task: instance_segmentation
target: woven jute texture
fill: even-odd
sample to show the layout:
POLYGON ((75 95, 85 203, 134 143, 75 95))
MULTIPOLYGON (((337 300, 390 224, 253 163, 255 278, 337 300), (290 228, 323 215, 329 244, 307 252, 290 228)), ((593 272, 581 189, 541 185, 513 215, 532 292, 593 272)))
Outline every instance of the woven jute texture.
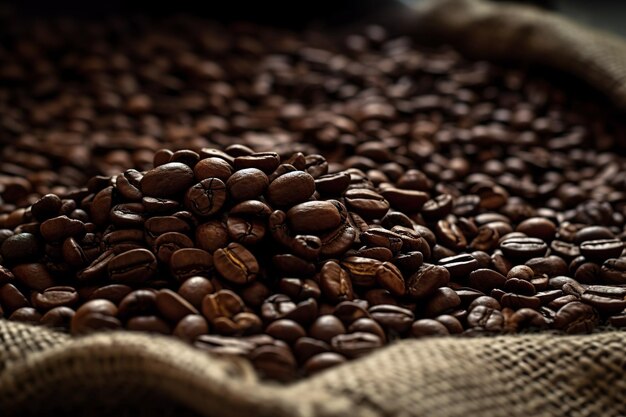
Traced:
MULTIPOLYGON (((402 341, 369 356, 288 386, 280 386, 258 381, 249 364, 243 361, 213 357, 170 338, 131 333, 105 333, 76 338, 41 328, 0 320, 0 416, 60 415, 121 416, 271 416, 275 417, 388 416, 485 416, 489 417, 542 416, 626 416, 626 333, 614 331, 582 336, 560 336, 552 334, 508 336, 485 338, 448 338, 402 341)), ((585 80, 626 110, 626 43, 616 38, 587 29, 551 14, 517 6, 488 4, 478 0, 442 0, 420 8, 416 25, 423 34, 447 41, 471 56, 544 64, 573 74, 585 80)))

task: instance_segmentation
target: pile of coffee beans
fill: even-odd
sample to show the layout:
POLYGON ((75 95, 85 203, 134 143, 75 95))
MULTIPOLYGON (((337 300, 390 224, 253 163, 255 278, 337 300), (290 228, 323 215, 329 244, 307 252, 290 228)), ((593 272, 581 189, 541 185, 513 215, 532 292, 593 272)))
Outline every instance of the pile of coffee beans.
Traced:
POLYGON ((454 335, 488 335, 545 330, 583 334, 601 326, 626 327, 626 158, 612 151, 626 142, 625 124, 572 85, 569 94, 534 74, 466 60, 451 50, 416 47, 409 38, 391 38, 377 25, 342 41, 320 33, 295 34, 245 25, 223 26, 191 18, 116 20, 86 27, 72 21, 22 24, 7 21, 0 66, 0 140, 7 142, 0 156, 0 317, 52 327, 79 335, 101 330, 124 329, 173 335, 209 353, 247 357, 263 377, 286 382, 367 354, 400 338, 454 335))

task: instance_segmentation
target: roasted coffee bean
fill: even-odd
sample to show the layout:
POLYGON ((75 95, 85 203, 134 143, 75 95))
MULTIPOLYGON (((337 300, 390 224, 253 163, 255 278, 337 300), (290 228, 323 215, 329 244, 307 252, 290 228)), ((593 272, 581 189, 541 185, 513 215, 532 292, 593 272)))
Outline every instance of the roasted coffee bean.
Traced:
POLYGON ((553 240, 550 245, 550 250, 551 254, 558 256, 568 263, 580 255, 580 250, 578 246, 574 244, 558 240, 553 240))
POLYGON ((376 278, 378 283, 396 296, 401 296, 405 294, 405 282, 401 271, 393 264, 389 262, 383 262, 382 266, 379 266, 376 272, 376 278))
POLYGON ((606 286, 592 285, 585 289, 581 297, 581 301, 586 304, 590 305, 601 313, 610 315, 619 313, 626 308, 626 288, 606 286))
POLYGON ((543 275, 550 277, 564 275, 568 275, 568 266, 563 259, 557 256, 551 256, 549 256, 529 259, 525 264, 533 270, 535 276, 539 276, 543 275))
POLYGON ((342 267, 346 269, 350 275, 351 280, 354 285, 365 287, 370 287, 375 284, 377 277, 378 269, 382 266, 382 262, 378 261, 374 259, 355 256, 351 256, 344 259, 341 263, 342 267))
POLYGON ((611 284, 626 284, 626 258, 614 258, 612 259, 607 259, 602 265, 600 272, 600 276, 606 283, 611 284))
POLYGON ((321 353, 327 352, 331 351, 331 347, 328 343, 309 337, 300 337, 295 343, 293 347, 294 352, 299 362, 301 363, 305 362, 310 358, 321 353))
POLYGON ((548 248, 546 244, 543 240, 536 238, 510 238, 505 240, 500 244, 500 248, 505 256, 511 260, 520 261, 525 261, 529 259, 544 256, 546 253, 548 248))
POLYGON ((368 318, 361 318, 356 320, 350 325, 348 329, 348 333, 363 332, 375 334, 377 336, 385 343, 387 338, 385 332, 378 322, 372 319, 368 318))
POLYGON ((156 240, 154 246, 156 256, 159 261, 165 264, 168 264, 174 252, 180 249, 194 247, 194 244, 192 240, 184 234, 176 232, 170 232, 160 235, 156 240))
POLYGON ((180 286, 177 293, 180 295, 197 309, 201 309, 202 301, 207 294, 211 294, 215 291, 214 287, 210 280, 204 277, 198 276, 194 276, 185 280, 180 286))
POLYGON ((360 238, 363 243, 371 247, 382 247, 390 249, 393 253, 397 253, 402 247, 403 243, 402 236, 383 228, 373 227, 360 234, 360 238))
POLYGON ((62 241, 69 237, 82 238, 86 232, 84 223, 82 221, 71 219, 66 216, 59 216, 47 220, 42 223, 40 227, 40 232, 43 238, 51 242, 62 241))
POLYGON ((245 247, 237 243, 232 243, 223 249, 219 249, 214 252, 214 260, 215 268, 222 277, 231 282, 238 284, 245 284, 255 279, 259 271, 259 266, 257 261, 253 254, 248 251, 245 247))
POLYGON ((425 202, 420 212, 424 218, 429 221, 435 221, 445 217, 452 212, 453 204, 453 197, 449 194, 442 194, 426 202, 425 202))
POLYGON ((211 276, 213 270, 214 264, 213 256, 204 250, 193 248, 183 248, 172 253, 169 265, 172 276, 181 282, 185 281, 188 278, 195 276, 203 276, 207 277, 211 276))
POLYGON ((108 268, 109 278, 113 281, 128 285, 140 284, 153 278, 157 271, 157 261, 155 257, 149 250, 143 249, 134 249, 113 257, 108 263, 108 268))
POLYGON ((4 262, 11 263, 36 259, 40 252, 40 246, 41 244, 33 234, 29 233, 19 233, 6 238, 0 247, 0 254, 4 262))
POLYGON ((144 195, 149 197, 166 198, 177 196, 183 194, 192 184, 194 180, 194 173, 190 167, 182 163, 176 162, 172 162, 161 165, 150 170, 144 175, 140 182, 141 190, 144 195))
MULTIPOLYGON (((379 194, 374 191, 366 189, 350 189, 344 193, 344 197, 347 207, 365 219, 381 218, 386 214, 390 207, 390 203, 388 201, 383 195, 379 194)), ((399 197, 399 201, 403 201, 403 197, 399 197)), ((406 197, 410 200, 412 197, 406 197)))
POLYGON ((439 322, 433 319, 422 319, 416 321, 412 324, 411 331, 411 336, 418 338, 432 336, 445 336, 450 334, 446 326, 439 322))
POLYGON ((523 221, 517 226, 516 231, 523 233, 528 236, 533 238, 537 238, 547 242, 551 241, 555 237, 557 230, 556 225, 548 219, 541 217, 533 217, 523 221))
POLYGON ((162 319, 158 317, 154 316, 138 316, 130 318, 126 324, 126 329, 133 331, 137 331, 153 333, 158 333, 166 335, 169 335, 172 331, 169 325, 162 319))
POLYGON ((360 302, 363 300, 356 300, 352 301, 345 301, 340 303, 334 308, 333 315, 339 318, 345 325, 349 326, 355 321, 361 318, 369 318, 370 315, 367 310, 367 303, 360 302))
POLYGON ((624 243, 617 239, 605 239, 601 240, 594 240, 586 241, 580 244, 580 253, 587 259, 597 263, 601 263, 610 258, 617 258, 621 255, 624 248, 624 243))
POLYGON ((324 315, 319 317, 318 317, 309 329, 308 333, 310 337, 329 343, 330 343, 333 338, 338 335, 345 334, 346 330, 343 323, 334 315, 324 315))
POLYGON ((40 320, 41 324, 50 328, 64 330, 66 331, 69 330, 75 311, 68 307, 61 306, 59 307, 55 307, 43 314, 40 320))
POLYGON ((460 298, 455 291, 448 287, 441 287, 436 290, 433 295, 428 298, 426 302, 422 307, 425 317, 432 317, 440 315, 457 307, 461 304, 460 298))
POLYGON ((457 225, 446 220, 441 220, 437 222, 435 229, 438 239, 443 246, 456 251, 461 251, 466 249, 467 245, 467 241, 461 230, 457 225))
POLYGON ((230 196, 234 199, 239 201, 255 199, 265 192, 269 184, 269 181, 266 174, 261 170, 254 168, 250 168, 237 171, 230 176, 226 183, 226 187, 230 196))
POLYGON ((215 220, 211 220, 206 223, 199 225, 196 230, 195 236, 195 240, 197 247, 211 253, 220 248, 225 247, 228 243, 228 232, 225 225, 221 221, 215 220))
POLYGON ((115 317, 118 311, 117 307, 109 301, 105 300, 93 300, 87 302, 77 309, 71 321, 71 330, 72 334, 82 334, 92 332, 98 330, 113 330, 121 327, 119 320, 115 317))
MULTIPOLYGON (((381 191, 380 195, 384 198, 384 204, 377 204, 377 210, 383 215, 386 213, 385 206, 388 208, 390 204, 394 209, 409 213, 419 211, 429 199, 429 197, 427 193, 421 191, 395 188, 390 187, 381 191)), ((356 211, 359 212, 358 206, 351 203, 348 204, 356 211)), ((366 193, 361 193, 365 196, 360 198, 365 198, 366 193)), ((363 205, 363 201, 357 204, 363 205)), ((375 217, 382 217, 380 214, 375 217)), ((370 203, 368 204, 371 206, 374 204, 370 203)), ((368 214, 363 217, 368 217, 368 214)), ((346 192, 346 198, 348 193, 346 192)))
POLYGON ((488 292, 495 288, 503 288, 507 279, 505 276, 494 270, 483 268, 475 270, 470 273, 468 282, 470 286, 484 292, 488 292))
POLYGON ((304 369, 307 374, 310 375, 321 371, 341 364, 346 362, 346 358, 338 353, 332 352, 323 352, 309 358, 304 365, 304 369))
POLYGON ((0 305, 5 310, 5 314, 9 314, 18 309, 29 306, 29 303, 26 297, 22 294, 20 290, 10 283, 7 283, 0 287, 0 305))
POLYGON ((312 201, 299 204, 292 207, 287 213, 287 218, 290 227, 294 232, 301 233, 317 233, 327 230, 337 228, 342 222, 341 213, 339 208, 340 202, 332 201, 312 201))
POLYGON ((319 278, 321 291, 323 295, 333 302, 339 302, 348 300, 352 300, 354 296, 351 279, 349 273, 345 270, 337 263, 333 261, 327 261, 321 269, 319 278))
POLYGON ((171 322, 176 323, 183 319, 186 315, 198 314, 198 310, 180 295, 168 289, 162 289, 156 293, 156 300, 155 298, 156 307, 163 317, 171 322))
POLYGON ((50 287, 41 292, 35 292, 31 297, 32 305, 41 311, 46 311, 58 307, 71 307, 77 303, 79 299, 79 295, 73 287, 63 287, 59 286, 57 287, 50 287))
POLYGON ((384 328, 397 334, 403 334, 409 329, 414 319, 414 314, 408 309, 392 305, 378 305, 370 307, 368 311, 372 318, 384 328))
POLYGON ((419 268, 417 272, 409 277, 406 281, 406 295, 412 298, 420 299, 430 296, 436 292, 438 288, 446 286, 450 280, 450 274, 447 269, 441 266, 429 264, 424 264, 419 268))
POLYGON ((271 182, 267 190, 267 198, 270 204, 279 207, 289 207, 304 202, 315 192, 315 181, 312 176, 305 172, 299 171, 293 171, 280 176, 271 182))
POLYGON ((26 287, 32 290, 41 291, 54 286, 54 279, 42 263, 28 263, 24 264, 16 265, 12 270, 13 275, 15 276, 16 280, 26 287))
POLYGON ((184 204, 186 208, 198 216, 207 217, 212 215, 220 210, 226 201, 226 186, 219 178, 207 178, 187 190, 185 197, 184 204))
POLYGON ((193 168, 196 181, 201 181, 210 178, 216 178, 225 183, 232 174, 232 168, 230 164, 221 158, 209 157, 199 161, 193 168))
POLYGON ((554 321, 555 328, 564 331, 569 334, 590 333, 596 327, 598 320, 598 316, 596 310, 590 306, 577 301, 566 304, 557 311, 554 321))
POLYGON ((493 308, 485 306, 477 306, 468 313, 467 322, 471 328, 487 332, 493 332, 497 333, 502 331, 505 325, 505 321, 501 312, 493 308))
POLYGON ((382 340, 374 334, 362 332, 355 332, 357 333, 345 334, 341 334, 334 337, 331 342, 332 348, 337 352, 349 358, 356 358, 361 357, 382 346, 384 346, 382 340))
POLYGON ((467 280, 470 274, 474 271, 479 268, 479 263, 471 254, 461 254, 439 259, 438 264, 447 269, 452 280, 459 280, 463 281, 467 280))

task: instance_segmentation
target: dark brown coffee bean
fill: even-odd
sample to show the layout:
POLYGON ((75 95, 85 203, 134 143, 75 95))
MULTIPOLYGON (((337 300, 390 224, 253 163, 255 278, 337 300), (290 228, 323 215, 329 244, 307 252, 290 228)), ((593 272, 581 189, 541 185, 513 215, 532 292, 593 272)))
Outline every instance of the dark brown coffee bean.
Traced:
POLYGON ((109 301, 100 299, 89 301, 76 310, 71 322, 71 333, 75 335, 87 333, 100 330, 113 330, 121 327, 119 320, 115 317, 118 311, 117 307, 109 301))
POLYGON ((345 334, 346 330, 343 323, 336 316, 330 315, 324 315, 319 317, 318 317, 309 329, 308 333, 310 337, 330 343, 333 338, 338 335, 345 334))
POLYGON ((612 231, 606 227, 602 226, 588 226, 575 231, 573 238, 573 242, 579 245, 586 241, 599 240, 612 239, 616 237, 612 231))
POLYGON ((53 308, 48 311, 41 317, 40 322, 43 325, 50 328, 57 329, 65 330, 66 331, 70 329, 71 324, 75 311, 68 307, 61 306, 53 308))
POLYGON ((48 194, 43 196, 33 204, 31 208, 31 212, 36 220, 42 223, 47 220, 58 215, 61 208, 62 203, 61 198, 54 194, 48 194))
POLYGON ((534 286, 531 282, 522 279, 514 278, 509 278, 505 283, 503 289, 504 291, 516 294, 530 296, 534 295, 537 292, 534 286))
POLYGON ((441 315, 435 318, 436 320, 445 326, 450 334, 459 334, 463 332, 463 326, 457 317, 455 317, 452 315, 441 315))
POLYGON ((237 243, 230 243, 225 249, 219 249, 214 252, 214 260, 215 268, 222 277, 231 282, 238 284, 244 284, 254 280, 259 271, 259 265, 254 255, 243 246, 237 243))
POLYGON ((211 220, 206 223, 199 225, 196 230, 195 239, 198 248, 202 249, 212 254, 217 249, 225 247, 228 243, 229 235, 228 237, 228 232, 225 226, 221 221, 215 220, 211 220))
POLYGON ((176 323, 183 319, 186 315, 198 314, 198 310, 180 295, 168 289, 162 289, 156 293, 156 306, 162 317, 173 323, 176 323))
MULTIPOLYGON (((419 211, 429 199, 429 195, 425 192, 414 190, 394 188, 388 188, 381 191, 380 195, 384 197, 387 208, 391 205, 395 209, 404 212, 410 213, 419 211)), ((351 208, 358 212, 360 211, 352 206, 351 208)), ((384 213, 381 215, 377 215, 376 218, 381 218, 384 213)), ((351 190, 345 193, 347 199, 348 198, 348 194, 351 190)), ((382 211, 383 204, 379 209, 382 211)))
POLYGON ((213 270, 214 262, 213 256, 204 250, 193 248, 184 248, 173 252, 170 258, 170 270, 172 275, 181 282, 193 276, 201 276, 210 277, 213 270))
POLYGON ((221 158, 210 157, 199 161, 194 167, 194 174, 197 181, 201 181, 210 178, 216 178, 225 183, 232 174, 232 168, 230 164, 221 158))
POLYGON ((283 382, 287 382, 295 378, 296 374, 296 369, 297 363, 290 350, 286 347, 281 347, 273 345, 261 346, 255 349, 250 353, 249 357, 255 368, 259 372, 261 376, 283 382))
POLYGON ((380 338, 384 344, 387 340, 385 332, 378 322, 370 318, 361 318, 356 320, 350 325, 348 329, 348 333, 362 332, 374 334, 380 338))
POLYGON ((581 301, 586 304, 590 305, 603 314, 613 315, 620 312, 626 308, 626 288, 596 285, 592 285, 585 289, 581 297, 581 301))
POLYGON ((4 240, 4 241, 0 247, 0 254, 5 262, 12 262, 14 263, 22 261, 31 261, 37 258, 40 252, 40 244, 35 236, 30 233, 20 233, 11 236, 4 240))
POLYGON ((510 238, 505 240, 500 244, 500 248, 505 256, 510 259, 515 261, 522 262, 526 261, 529 259, 544 256, 546 253, 548 248, 546 244, 543 240, 536 238, 510 238))
POLYGON ((468 310, 471 311, 478 306, 483 306, 495 309, 496 310, 501 310, 502 308, 500 304, 497 300, 492 297, 488 296, 480 296, 471 301, 468 307, 468 310))
POLYGON ((439 242, 444 246, 453 250, 460 251, 465 250, 467 246, 467 241, 461 230, 457 225, 446 220, 441 220, 437 222, 435 229, 439 242))
POLYGON ((34 307, 41 311, 46 311, 54 308, 63 306, 66 307, 71 307, 77 303, 79 299, 79 295, 73 287, 67 287, 58 286, 54 287, 50 287, 42 292, 35 292, 31 297, 32 303, 34 307))
POLYGON ((287 218, 290 227, 294 232, 301 233, 316 233, 327 230, 337 228, 343 221, 340 214, 339 203, 331 200, 329 201, 312 201, 299 204, 292 207, 287 213, 287 218))
POLYGON ((198 216, 207 217, 213 215, 221 209, 226 200, 226 186, 219 178, 207 178, 187 190, 184 202, 186 208, 198 216))
POLYGON ((610 258, 617 258, 621 255, 624 248, 624 244, 621 240, 615 239, 604 239, 602 240, 594 240, 586 241, 580 244, 580 253, 587 259, 593 262, 601 263, 610 258))
POLYGON ((270 204, 279 207, 289 207, 304 202, 312 195, 315 190, 315 181, 312 176, 305 172, 299 171, 293 171, 280 176, 270 183, 266 195, 270 204))
POLYGON ((439 322, 433 319, 422 319, 416 321, 412 324, 411 333, 412 337, 418 338, 432 336, 446 336, 450 334, 446 326, 439 322))
POLYGON ((424 218, 429 221, 435 221, 441 219, 445 217, 452 212, 453 204, 453 197, 449 194, 442 194, 436 197, 426 202, 425 202, 420 212, 424 218))
POLYGON ((626 258, 614 258, 612 259, 608 259, 603 263, 601 268, 600 275, 603 281, 609 284, 626 284, 626 258))
POLYGON ((306 336, 306 332, 301 325, 292 320, 285 319, 281 319, 273 322, 266 327, 265 332, 276 339, 281 340, 289 344, 293 344, 300 338, 306 336))
POLYGON ((236 170, 241 170, 247 168, 257 168, 268 174, 272 173, 277 168, 280 163, 280 159, 277 153, 271 152, 263 152, 261 153, 255 153, 243 156, 239 156, 234 159, 234 166, 236 170))
POLYGON ((136 316, 129 319, 126 325, 126 329, 133 331, 137 331, 153 333, 158 333, 166 335, 170 335, 172 331, 169 325, 162 319, 158 317, 154 316, 136 316))
POLYGON ((117 282, 130 285, 143 283, 153 278, 157 271, 157 260, 151 252, 145 249, 134 249, 116 256, 108 262, 108 271, 110 279, 117 282))
POLYGON ((333 348, 327 343, 313 338, 307 337, 302 337, 296 341, 293 347, 294 352, 300 363, 306 362, 310 358, 321 353, 328 352, 333 348))
POLYGON ((341 364, 346 362, 346 358, 338 353, 332 352, 323 352, 309 358, 304 365, 304 369, 307 375, 311 375, 321 371, 341 364))
POLYGON ((54 286, 55 282, 53 278, 46 268, 44 264, 38 263, 27 263, 25 264, 16 265, 12 270, 12 272, 18 282, 32 290, 41 291, 54 286))
POLYGON ((345 301, 340 303, 334 308, 333 315, 337 317, 347 326, 351 325, 355 321, 361 318, 369 318, 370 315, 367 310, 367 303, 360 302, 363 300, 355 300, 351 301, 345 301))
POLYGON ((569 334, 590 333, 595 327, 598 321, 597 313, 593 307, 579 302, 571 302, 560 308, 556 314, 554 321, 554 327, 569 334))
POLYGON ((396 266, 389 262, 383 262, 378 268, 376 272, 376 277, 378 284, 390 291, 393 295, 400 296, 404 295, 406 291, 404 278, 401 272, 396 266))
POLYGON ((352 284, 349 273, 334 261, 327 261, 321 269, 319 278, 320 282, 320 288, 324 296, 333 302, 339 302, 354 299, 352 284))
POLYGON ((350 184, 350 174, 343 172, 331 174, 321 176, 315 179, 315 189, 319 192, 324 195, 337 196, 343 193, 350 184))
POLYGON ((169 232, 161 235, 156 239, 154 247, 156 256, 159 261, 163 263, 168 264, 173 253, 179 249, 195 247, 192 240, 184 234, 176 232, 169 232))
POLYGON ((438 288, 446 286, 450 280, 450 275, 447 269, 441 266, 429 264, 424 264, 419 268, 417 272, 409 277, 406 282, 406 293, 409 297, 419 299, 425 298, 435 293, 438 288))
POLYGON ((26 297, 11 283, 7 283, 0 287, 0 304, 4 310, 6 314, 10 314, 17 309, 30 306, 26 297))
POLYGON ((414 314, 409 310, 398 306, 390 305, 379 305, 370 307, 368 311, 372 318, 384 328, 397 334, 403 334, 408 331, 414 319, 414 314))
POLYGON ((546 257, 533 258, 526 261, 525 265, 531 268, 536 276, 544 275, 550 277, 564 275, 568 275, 568 267, 564 260, 556 256, 551 255, 546 257))
POLYGON ((161 198, 167 198, 182 195, 192 184, 194 180, 194 173, 190 167, 180 162, 173 162, 161 165, 147 172, 140 181, 141 191, 145 196, 161 198))
POLYGON ((181 319, 173 330, 173 335, 189 343, 193 343, 199 336, 207 334, 209 331, 209 327, 205 318, 197 314, 190 314, 181 319))
POLYGON ((484 292, 488 292, 495 288, 503 288, 506 281, 506 277, 498 272, 494 270, 482 268, 474 271, 470 273, 468 281, 470 286, 484 292))
POLYGON ((55 242, 64 240, 69 237, 82 238, 85 234, 85 226, 82 221, 71 219, 66 216, 59 216, 47 220, 42 223, 40 227, 40 232, 43 238, 50 242, 55 242))
POLYGON ((382 262, 369 258, 365 258, 356 256, 352 256, 344 259, 341 263, 342 267, 346 269, 350 275, 351 280, 354 285, 366 287, 372 287, 376 282, 377 276, 377 272, 380 266, 382 266, 382 262))
POLYGON ((422 307, 424 314, 428 317, 434 317, 442 314, 457 307, 461 304, 460 298, 455 291, 448 287, 441 287, 436 290, 430 298, 428 298, 426 302, 422 307))
POLYGON ((375 227, 371 227, 365 232, 360 234, 361 241, 368 246, 373 247, 383 247, 388 249, 395 253, 399 252, 401 250, 403 243, 402 236, 399 235, 391 231, 381 228, 375 227))
POLYGON ((249 168, 240 170, 232 174, 226 183, 227 190, 232 198, 239 201, 255 199, 264 193, 268 186, 269 182, 267 175, 260 170, 255 168, 249 168))
POLYGON ((93 292, 92 290, 86 298, 79 290, 80 297, 88 300, 99 299, 103 299, 108 300, 112 302, 116 305, 120 303, 122 299, 132 291, 132 288, 129 286, 121 284, 112 284, 93 288, 93 292))
POLYGON ((348 334, 341 334, 334 337, 331 342, 332 348, 337 352, 348 358, 356 358, 361 357, 382 346, 383 344, 379 337, 371 333, 359 332, 348 334))
POLYGON ((497 333, 502 331, 505 325, 504 318, 501 312, 492 308, 484 306, 478 306, 469 312, 467 319, 468 326, 471 328, 487 332, 493 332, 497 333))
POLYGON ((452 280, 458 280, 465 281, 473 271, 479 268, 478 262, 471 254, 461 254, 439 259, 438 264, 447 269, 452 280))
POLYGON ((557 231, 556 225, 548 219, 540 217, 534 217, 525 220, 517 226, 516 231, 523 233, 532 238, 537 238, 547 242, 549 242, 554 239, 557 231))
POLYGON ((366 219, 382 218, 386 214, 390 207, 390 203, 388 201, 383 195, 379 194, 374 191, 366 189, 357 189, 359 188, 347 190, 344 194, 346 205, 350 210, 355 212, 360 216, 366 219))
POLYGON ((553 240, 550 246, 550 250, 551 254, 561 257, 565 262, 570 262, 577 257, 580 256, 580 250, 578 246, 574 244, 558 240, 553 240))
POLYGON ((529 296, 512 293, 506 293, 500 298, 500 302, 503 307, 507 307, 516 310, 522 308, 528 308, 538 310, 541 306, 541 301, 538 297, 534 296, 529 296))

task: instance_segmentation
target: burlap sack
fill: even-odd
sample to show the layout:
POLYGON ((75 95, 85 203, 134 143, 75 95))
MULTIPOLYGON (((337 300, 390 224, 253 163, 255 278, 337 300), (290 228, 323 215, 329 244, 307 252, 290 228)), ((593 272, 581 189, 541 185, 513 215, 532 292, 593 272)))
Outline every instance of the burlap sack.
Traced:
MULTIPOLYGON (((156 416, 299 416, 303 417, 358 416, 552 416, 626 416, 626 332, 606 332, 584 336, 527 335, 468 339, 450 338, 402 341, 372 355, 286 387, 260 383, 246 362, 212 357, 170 338, 127 333, 98 334, 77 339, 40 328, 0 320, 0 416, 29 415, 156 416)), ((419 30, 446 40, 463 50, 484 58, 505 58, 542 63, 570 72, 587 81, 626 110, 626 44, 617 38, 582 28, 557 16, 517 6, 487 4, 480 1, 453 0, 434 3, 419 10, 419 30)))

